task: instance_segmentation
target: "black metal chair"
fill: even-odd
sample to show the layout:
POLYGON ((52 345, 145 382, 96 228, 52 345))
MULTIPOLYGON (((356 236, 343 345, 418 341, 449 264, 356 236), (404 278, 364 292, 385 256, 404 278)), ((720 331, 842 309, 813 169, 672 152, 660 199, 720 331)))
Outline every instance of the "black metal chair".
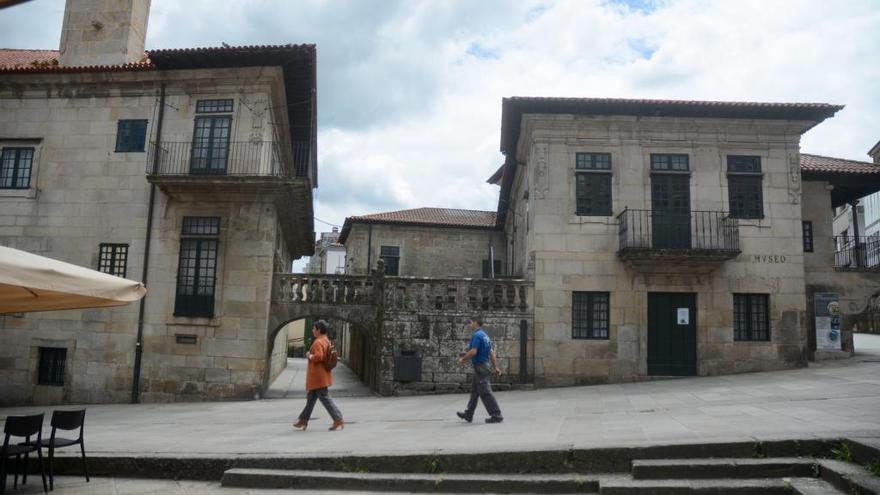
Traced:
POLYGON ((53 411, 51 422, 52 429, 50 438, 41 440, 36 445, 43 448, 48 448, 49 484, 49 489, 54 491, 54 475, 53 471, 54 453, 55 449, 76 445, 80 445, 83 471, 87 482, 90 482, 87 467, 83 436, 85 409, 79 410, 65 411, 59 410, 53 411), (79 436, 75 439, 71 439, 56 437, 57 430, 65 430, 70 431, 79 429, 79 436))
POLYGON ((0 452, 0 495, 5 492, 7 472, 6 466, 8 458, 15 457, 15 468, 14 487, 17 488, 18 473, 21 469, 21 457, 24 456, 24 465, 22 483, 25 484, 27 479, 28 455, 32 452, 37 452, 42 479, 44 492, 48 491, 42 455, 40 447, 43 418, 45 414, 41 413, 37 415, 25 416, 10 416, 6 418, 4 429, 5 436, 2 448, 0 452), (16 444, 10 444, 11 437, 24 437, 25 442, 16 444), (36 436, 36 442, 31 441, 32 436, 36 436))

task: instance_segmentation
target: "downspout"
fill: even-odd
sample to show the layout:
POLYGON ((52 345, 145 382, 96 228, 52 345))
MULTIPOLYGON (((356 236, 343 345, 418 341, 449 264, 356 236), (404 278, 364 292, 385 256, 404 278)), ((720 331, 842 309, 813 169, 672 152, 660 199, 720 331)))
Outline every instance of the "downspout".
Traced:
POLYGON ((366 273, 369 275, 372 269, 371 260, 372 232, 372 222, 368 226, 368 237, 367 256, 367 260, 366 273))
MULTIPOLYGON (((139 403, 140 382, 143 348, 143 332, 146 296, 140 299, 139 308, 136 346, 131 403, 139 403)), ((144 261, 141 281, 146 287, 147 283, 153 216, 155 205, 156 186, 151 181, 145 237, 144 261)), ((154 147, 151 175, 156 175, 158 170, 163 121, 165 105, 165 82, 160 85, 159 109, 156 127, 156 135, 154 147)))

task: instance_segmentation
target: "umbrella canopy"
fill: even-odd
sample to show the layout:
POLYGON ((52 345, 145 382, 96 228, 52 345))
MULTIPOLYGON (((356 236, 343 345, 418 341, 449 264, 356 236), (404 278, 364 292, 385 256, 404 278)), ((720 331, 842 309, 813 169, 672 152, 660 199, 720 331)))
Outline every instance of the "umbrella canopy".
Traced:
POLYGON ((137 300, 145 295, 146 289, 141 283, 53 259, 6 247, 0 246, 0 314, 25 312, 121 306, 137 300))

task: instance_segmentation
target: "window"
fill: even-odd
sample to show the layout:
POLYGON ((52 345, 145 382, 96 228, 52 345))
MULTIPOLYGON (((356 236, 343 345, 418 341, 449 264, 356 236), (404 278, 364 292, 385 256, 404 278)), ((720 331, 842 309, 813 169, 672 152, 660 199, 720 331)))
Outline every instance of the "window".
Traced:
POLYGON ((611 168, 611 155, 607 153, 576 153, 575 180, 576 215, 583 216, 608 216, 612 215, 611 168))
POLYGON ((227 171, 227 159, 229 151, 229 141, 231 125, 231 116, 220 116, 204 117, 196 117, 194 127, 190 171, 194 174, 212 174, 225 175, 227 171))
POLYGON ((38 385, 64 386, 64 374, 67 348, 39 347, 39 354, 38 385))
POLYGON ((117 129, 116 152, 144 152, 145 146, 147 120, 119 120, 117 129))
MULTIPOLYGON (((482 261, 482 278, 492 278, 493 272, 490 268, 490 262, 487 258, 482 261)), ((502 274, 502 264, 501 260, 495 259, 492 264, 494 269, 494 274, 496 277, 502 274)))
POLYGON ((727 159, 728 169, 728 183, 730 216, 734 218, 747 219, 756 219, 763 218, 763 211, 762 178, 760 156, 743 156, 729 155, 727 159))
POLYGON ((174 315, 192 317, 214 317, 214 298, 220 222, 219 217, 184 217, 180 248, 174 315))
POLYGON ((233 99, 209 99, 207 100, 198 100, 196 106, 196 113, 231 113, 233 110, 233 99))
POLYGON ((651 170, 658 171, 680 171, 682 172, 689 171, 689 155, 685 154, 651 154, 651 170))
POLYGON ((609 327, 609 292, 572 292, 572 339, 608 339, 609 327))
POLYGON ((0 189, 29 189, 31 184, 31 176, 34 152, 34 148, 26 147, 4 147, 0 156, 0 189))
POLYGON ((734 340, 739 341, 770 341, 769 317, 769 294, 734 294, 734 340))
POLYGON ((399 246, 380 246, 380 257, 384 262, 384 275, 397 276, 399 273, 399 246))
POLYGON ((803 243, 803 248, 804 252, 813 252, 813 227, 811 221, 802 221, 803 243))
POLYGON ((99 248, 98 271, 125 278, 126 274, 128 244, 122 244, 100 243, 99 248))

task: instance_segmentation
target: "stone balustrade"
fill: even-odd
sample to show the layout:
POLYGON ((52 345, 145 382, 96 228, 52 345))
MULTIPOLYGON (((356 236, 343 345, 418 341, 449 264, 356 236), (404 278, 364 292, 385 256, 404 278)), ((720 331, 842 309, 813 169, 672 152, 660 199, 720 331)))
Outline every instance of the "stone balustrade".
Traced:
POLYGON ((400 311, 426 311, 485 312, 501 312, 520 313, 527 312, 531 307, 530 298, 532 283, 518 279, 474 279, 462 278, 454 279, 411 277, 386 277, 384 280, 385 310, 400 311))
POLYGON ((375 284, 372 278, 364 276, 341 275, 325 274, 275 273, 272 302, 283 303, 291 303, 337 305, 370 305, 375 304, 375 284))

